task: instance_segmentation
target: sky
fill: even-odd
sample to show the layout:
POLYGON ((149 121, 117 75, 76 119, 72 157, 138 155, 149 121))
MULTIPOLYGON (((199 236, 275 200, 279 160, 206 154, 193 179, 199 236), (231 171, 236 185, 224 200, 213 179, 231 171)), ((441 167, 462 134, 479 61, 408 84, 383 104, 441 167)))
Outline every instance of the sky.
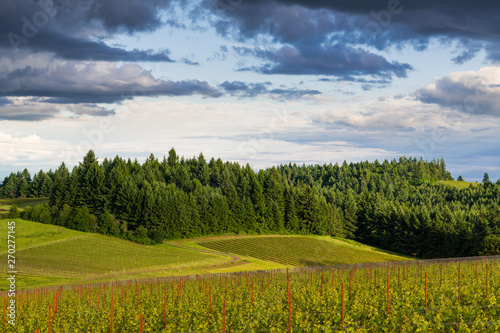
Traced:
POLYGON ((200 155, 248 164, 255 169, 290 163, 320 164, 382 160, 410 156, 428 160, 444 158, 453 177, 463 176, 466 181, 481 181, 485 172, 494 180, 500 178, 500 24, 498 18, 500 3, 494 1, 442 0, 351 0, 265 0, 1 0, 0 8, 0 178, 26 167, 31 173, 57 168, 63 161, 71 167, 78 164, 91 148, 101 160, 118 156, 143 161, 152 153, 161 159, 173 146, 178 154, 187 158, 200 155))

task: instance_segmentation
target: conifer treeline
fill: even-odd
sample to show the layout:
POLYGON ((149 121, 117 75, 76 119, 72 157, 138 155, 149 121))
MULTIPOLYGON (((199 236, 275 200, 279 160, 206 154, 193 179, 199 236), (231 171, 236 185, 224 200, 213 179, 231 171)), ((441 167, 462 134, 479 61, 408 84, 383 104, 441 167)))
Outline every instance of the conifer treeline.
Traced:
POLYGON ((398 160, 371 163, 367 162, 306 166, 282 165, 255 172, 251 167, 213 159, 207 162, 201 153, 198 158, 180 159, 173 148, 168 156, 159 161, 152 154, 142 165, 138 162, 119 158, 106 159, 100 164, 91 150, 71 173, 63 163, 55 172, 39 173, 31 180, 27 171, 6 177, 2 189, 3 196, 50 196, 50 205, 40 205, 26 210, 23 217, 31 220, 61 225, 78 230, 105 233, 145 243, 159 242, 164 238, 176 238, 227 233, 246 233, 317 234, 352 238, 376 246, 406 254, 417 253, 421 257, 445 257, 500 253, 500 184, 488 183, 460 190, 436 182, 440 180, 453 180, 443 160, 426 161, 403 157, 398 160))

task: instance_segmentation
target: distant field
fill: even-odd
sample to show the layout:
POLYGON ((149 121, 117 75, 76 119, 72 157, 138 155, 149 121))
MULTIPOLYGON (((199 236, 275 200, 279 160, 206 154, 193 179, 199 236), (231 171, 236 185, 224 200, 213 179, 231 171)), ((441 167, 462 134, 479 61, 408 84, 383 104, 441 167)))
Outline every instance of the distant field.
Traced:
POLYGON ((10 206, 14 204, 20 208, 24 208, 28 206, 32 207, 39 204, 44 204, 49 202, 49 198, 47 197, 43 197, 45 198, 27 198, 7 199, 9 198, 0 199, 0 209, 7 210, 11 207, 10 206))
MULTIPOLYGON (((207 265, 228 262, 228 257, 199 252, 195 250, 177 248, 167 244, 147 246, 121 239, 97 234, 85 233, 54 226, 16 219, 16 262, 20 276, 20 287, 27 287, 31 285, 44 284, 50 282, 49 277, 73 279, 91 278, 106 275, 124 275, 137 272, 207 265)), ((0 251, 0 261, 6 263, 7 259, 6 246, 4 242, 0 251)), ((0 220, 0 233, 7 235, 7 220, 0 220)), ((7 280, 3 279, 0 283, 0 290, 5 290, 7 280)))
POLYGON ((253 257, 263 260, 276 262, 284 265, 299 266, 317 266, 389 261, 408 260, 408 258, 387 253, 375 249, 358 243, 349 243, 339 240, 326 237, 296 236, 271 236, 267 237, 249 237, 217 240, 213 241, 200 242, 199 244, 205 247, 218 251, 253 257))
POLYGON ((440 181, 439 183, 456 187, 459 189, 467 188, 472 185, 472 186, 476 186, 480 185, 479 183, 462 181, 440 181))

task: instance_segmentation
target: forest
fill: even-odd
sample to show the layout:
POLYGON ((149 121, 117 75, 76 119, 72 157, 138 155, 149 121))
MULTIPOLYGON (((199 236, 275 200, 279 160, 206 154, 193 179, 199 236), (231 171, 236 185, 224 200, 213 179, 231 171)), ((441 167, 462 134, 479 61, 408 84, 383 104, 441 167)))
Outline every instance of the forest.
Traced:
MULTIPOLYGON (((203 155, 190 158, 179 157, 173 147, 167 156, 159 159, 152 155, 142 164, 137 161, 118 157, 99 162, 93 151, 89 151, 82 161, 70 171, 63 162, 54 172, 41 170, 32 177, 27 170, 12 173, 5 178, 0 190, 0 196, 5 198, 50 197, 49 203, 26 208, 21 214, 24 219, 63 226, 76 230, 113 235, 146 244, 155 244, 167 239, 234 233, 259 234, 304 234, 327 235, 352 239, 388 250, 410 255, 414 253, 420 258, 457 257, 476 255, 500 254, 500 180, 495 183, 486 178, 483 183, 461 189, 439 182, 453 179, 443 159, 428 161, 411 157, 382 161, 317 165, 281 165, 255 171, 251 166, 212 158, 208 162, 203 155)), ((15 208, 8 213, 12 217, 18 213, 15 208)))

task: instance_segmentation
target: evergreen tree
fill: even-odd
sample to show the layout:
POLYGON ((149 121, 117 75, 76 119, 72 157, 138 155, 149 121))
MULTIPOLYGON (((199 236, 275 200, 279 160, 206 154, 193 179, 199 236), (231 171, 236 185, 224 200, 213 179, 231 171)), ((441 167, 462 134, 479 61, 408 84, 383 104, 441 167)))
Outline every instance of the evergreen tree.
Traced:
POLYGON ((483 179, 483 183, 486 183, 484 184, 490 183, 490 179, 488 173, 485 173, 483 179))

